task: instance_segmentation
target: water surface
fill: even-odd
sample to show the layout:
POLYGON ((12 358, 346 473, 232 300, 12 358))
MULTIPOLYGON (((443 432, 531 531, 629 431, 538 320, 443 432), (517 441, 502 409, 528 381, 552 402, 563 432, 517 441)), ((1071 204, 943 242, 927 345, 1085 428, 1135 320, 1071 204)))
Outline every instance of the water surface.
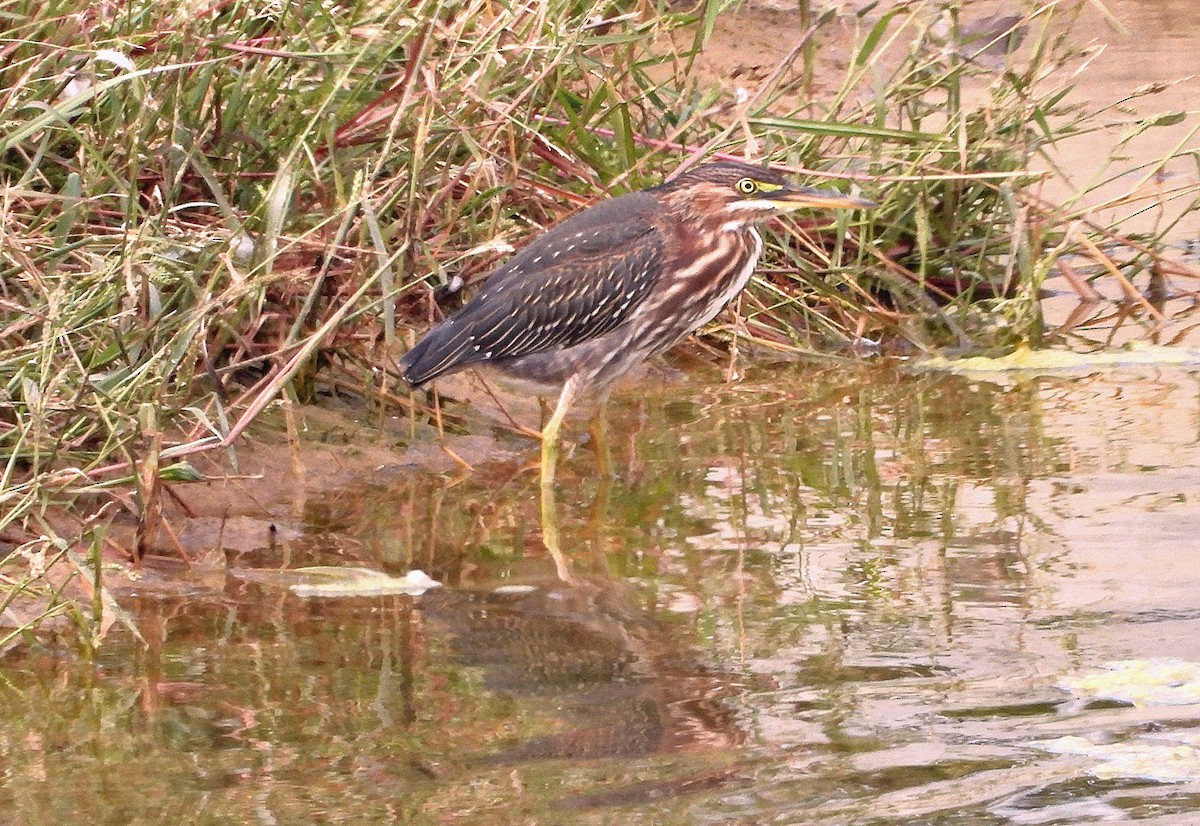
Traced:
MULTIPOLYGON (((19 822, 48 823, 87 811, 102 823, 159 822, 200 812, 199 822, 459 822, 615 823, 1070 822, 1191 812, 1200 804, 1200 706, 1175 697, 1157 706, 1063 688, 1120 660, 1200 662, 1200 569, 1192 549, 1200 532, 1197 378, 1187 371, 1147 371, 993 384, 893 367, 787 365, 755 368, 737 385, 706 369, 618 400, 610 414, 618 479, 602 485, 585 444, 560 468, 560 525, 570 584, 540 543, 533 475, 509 460, 487 464, 465 479, 395 466, 309 502, 302 539, 229 557, 230 570, 171 595, 152 589, 129 603, 150 647, 110 638, 95 669, 46 653, 10 657, 5 673, 3 809, 19 822), (447 586, 418 597, 305 599, 243 570, 314 564, 363 564, 397 573, 421 567, 447 586), (1097 754, 1059 754, 1069 736, 1095 744, 1176 749, 1183 769, 1164 781, 1150 764, 1113 777, 1097 754)), ((529 443, 497 434, 518 455, 529 443)))

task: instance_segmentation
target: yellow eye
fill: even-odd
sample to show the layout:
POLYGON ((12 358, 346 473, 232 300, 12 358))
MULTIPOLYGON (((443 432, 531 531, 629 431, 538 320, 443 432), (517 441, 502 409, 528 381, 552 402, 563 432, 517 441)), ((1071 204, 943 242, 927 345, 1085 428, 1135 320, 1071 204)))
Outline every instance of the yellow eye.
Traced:
POLYGON ((739 192, 745 195, 750 195, 755 193, 758 189, 758 185, 752 178, 743 178, 737 182, 736 187, 739 192))

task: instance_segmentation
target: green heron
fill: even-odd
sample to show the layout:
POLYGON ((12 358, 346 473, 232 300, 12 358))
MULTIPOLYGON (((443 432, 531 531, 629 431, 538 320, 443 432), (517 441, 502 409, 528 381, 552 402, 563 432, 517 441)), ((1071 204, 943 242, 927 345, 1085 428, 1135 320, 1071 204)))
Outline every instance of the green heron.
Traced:
POLYGON ((442 375, 473 366, 487 366, 544 398, 558 392, 557 406, 542 431, 542 484, 547 487, 553 480, 559 429, 570 406, 582 392, 603 395, 614 382, 642 361, 667 350, 714 317, 744 289, 762 252, 762 241, 753 223, 779 213, 804 208, 870 208, 871 202, 833 191, 794 186, 774 171, 742 163, 718 162, 700 166, 660 185, 605 201, 585 209, 538 237, 488 277, 482 288, 455 314, 433 327, 401 361, 404 379, 416 388, 442 375))

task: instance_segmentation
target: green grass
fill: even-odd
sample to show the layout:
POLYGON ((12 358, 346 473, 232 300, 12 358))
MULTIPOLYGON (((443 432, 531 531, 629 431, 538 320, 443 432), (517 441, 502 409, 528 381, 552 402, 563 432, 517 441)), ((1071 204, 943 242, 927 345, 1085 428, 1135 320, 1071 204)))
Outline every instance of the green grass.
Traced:
MULTIPOLYGON (((1040 338, 1038 290, 1058 260, 1078 252, 1092 261, 1082 279, 1111 277, 1110 243, 1122 229, 1088 224, 1082 206, 1045 204, 1033 196, 1031 164, 1065 137, 1107 127, 1119 113, 1137 130, 1157 124, 1109 107, 1089 111, 1072 100, 1073 72, 1081 60, 1061 35, 1077 8, 1068 4, 1027 5, 1028 42, 1007 67, 992 68, 944 49, 934 25, 958 26, 955 7, 927 1, 838 19, 804 8, 793 55, 738 97, 701 77, 694 58, 729 3, 703 2, 691 9, 653 4, 484 0, 331 4, 136 2, 81 10, 78 3, 0 2, 0 178, 5 183, 0 208, 0 549, 8 600, 34 600, 27 624, 69 609, 90 646, 111 618, 96 569, 106 525, 121 511, 137 518, 141 543, 155 531, 162 483, 193 478, 186 456, 231 445, 280 396, 307 402, 330 381, 356 388, 372 404, 412 404, 394 391, 394 362, 409 336, 438 315, 431 292, 454 277, 478 280, 521 240, 597 197, 649 184, 698 156, 754 154, 795 170, 817 172, 882 202, 877 212, 775 228, 762 272, 742 303, 745 336, 790 353, 846 347, 867 336, 921 349, 989 349, 1040 338), (833 26, 854 31, 855 48, 837 65, 819 47, 833 26), (96 594, 86 611, 63 597, 66 582, 83 577, 96 594), (813 79, 834 65, 841 88, 813 99, 813 79), (41 573, 48 559, 74 566, 54 584, 41 573)), ((1120 278, 1164 268, 1165 226, 1156 235, 1127 240, 1120 278)), ((1170 197, 1195 201, 1196 190, 1183 188, 1170 197)))

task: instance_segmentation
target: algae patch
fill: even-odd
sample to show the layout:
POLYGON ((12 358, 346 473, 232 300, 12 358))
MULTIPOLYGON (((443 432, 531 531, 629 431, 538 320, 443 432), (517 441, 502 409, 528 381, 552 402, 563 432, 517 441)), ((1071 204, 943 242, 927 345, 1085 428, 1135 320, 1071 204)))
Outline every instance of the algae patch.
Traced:
POLYGON ((1081 375, 1132 367, 1200 367, 1200 349, 1138 343, 1123 348, 1081 353, 1058 349, 1033 349, 1021 347, 1004 356, 994 358, 981 356, 955 359, 935 357, 915 362, 913 368, 920 371, 947 372, 967 377, 995 381, 1025 375, 1081 375))

